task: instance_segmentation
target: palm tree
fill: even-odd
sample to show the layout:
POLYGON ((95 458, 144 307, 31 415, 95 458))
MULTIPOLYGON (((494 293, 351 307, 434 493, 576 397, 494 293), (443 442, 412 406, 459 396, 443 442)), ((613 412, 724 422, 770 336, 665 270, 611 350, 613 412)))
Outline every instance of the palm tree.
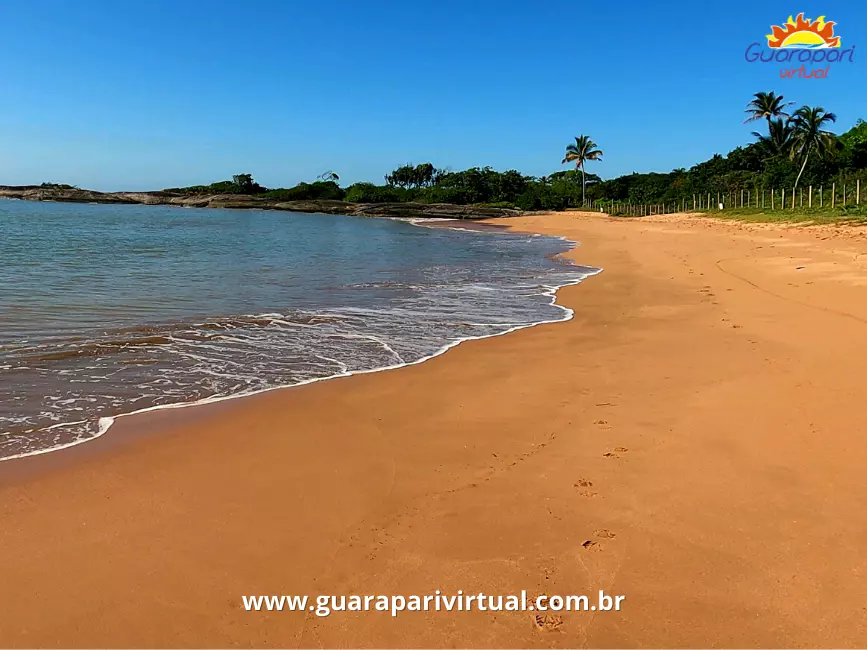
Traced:
POLYGON ((760 92, 755 94, 753 100, 749 102, 745 111, 749 116, 744 123, 746 123, 760 119, 766 119, 770 128, 772 118, 790 117, 784 110, 789 106, 793 105, 793 102, 785 102, 782 95, 777 95, 772 91, 768 93, 760 92))
POLYGON ((567 144, 565 156, 561 163, 576 162, 576 169, 581 169, 582 179, 582 207, 585 203, 586 179, 584 167, 586 161, 593 160, 601 160, 603 153, 593 141, 587 135, 582 135, 575 138, 575 144, 567 144))
POLYGON ((837 144, 836 135, 829 131, 822 129, 825 125, 836 121, 836 114, 825 111, 822 107, 803 106, 796 111, 793 117, 793 127, 791 155, 794 160, 798 156, 803 156, 803 161, 795 183, 796 189, 811 153, 818 155, 820 159, 824 159, 836 149, 837 144))
POLYGON ((777 118, 769 121, 769 135, 765 135, 755 131, 751 134, 767 146, 772 151, 774 156, 787 154, 790 150, 794 128, 792 120, 788 119, 777 118))

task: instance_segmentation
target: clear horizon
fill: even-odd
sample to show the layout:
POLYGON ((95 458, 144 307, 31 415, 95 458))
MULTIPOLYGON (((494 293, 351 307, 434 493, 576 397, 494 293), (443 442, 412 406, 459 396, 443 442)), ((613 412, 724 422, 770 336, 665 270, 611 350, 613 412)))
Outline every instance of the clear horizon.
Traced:
POLYGON ((261 2, 245 7, 219 0, 205 5, 160 1, 137 7, 98 2, 74 5, 53 1, 6 7, 3 14, 10 28, 1 44, 8 101, 0 121, 0 184, 60 182, 98 190, 147 190, 214 182, 247 172, 268 187, 288 187, 333 169, 345 185, 359 181, 382 182, 383 175, 401 164, 427 162, 451 170, 485 166, 539 176, 558 171, 565 146, 581 132, 591 136, 605 153, 605 160, 587 167, 604 178, 686 167, 751 141, 755 125, 743 125, 743 109, 754 92, 773 90, 800 104, 820 105, 839 116, 834 131, 842 133, 867 115, 859 50, 851 64, 833 66, 827 79, 780 79, 778 66, 746 63, 744 50, 794 13, 833 20, 845 47, 859 47, 866 8, 838 1, 798 6, 773 0, 760 6, 717 2, 694 5, 679 0, 662 9, 634 1, 586 7, 559 1, 542 5, 514 2, 440 3, 435 11, 422 6, 362 6, 342 0, 328 5, 261 2))

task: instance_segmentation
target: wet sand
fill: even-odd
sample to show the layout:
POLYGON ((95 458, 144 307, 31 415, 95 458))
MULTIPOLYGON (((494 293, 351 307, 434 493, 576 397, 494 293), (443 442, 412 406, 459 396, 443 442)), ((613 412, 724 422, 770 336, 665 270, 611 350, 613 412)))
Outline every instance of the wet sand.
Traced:
POLYGON ((581 240, 571 258, 605 271, 559 293, 559 302, 575 309, 575 319, 468 343, 419 366, 314 384, 211 405, 123 418, 100 440, 64 452, 0 464, 1 646, 269 646, 562 647, 589 646, 863 646, 867 637, 867 417, 867 238, 853 229, 757 227, 680 217, 628 220, 564 213, 509 219, 511 227, 581 240), (255 594, 428 594, 453 592, 581 594, 602 590, 627 597, 620 612, 564 613, 542 617, 521 613, 342 613, 323 618, 297 613, 246 613, 240 597, 255 594))

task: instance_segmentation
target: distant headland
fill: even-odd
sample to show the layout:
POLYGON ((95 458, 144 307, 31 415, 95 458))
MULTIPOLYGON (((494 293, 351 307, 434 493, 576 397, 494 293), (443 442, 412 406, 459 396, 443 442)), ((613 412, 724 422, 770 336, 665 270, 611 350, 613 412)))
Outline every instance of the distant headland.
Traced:
POLYGON ((497 206, 475 205, 461 205, 445 203, 399 202, 355 202, 337 199, 315 199, 285 200, 254 194, 216 192, 186 193, 171 190, 136 192, 102 192, 57 184, 44 184, 37 186, 0 186, 0 198, 40 201, 79 203, 157 205, 203 208, 249 209, 283 210, 295 212, 341 214, 360 216, 402 218, 422 218, 481 219, 520 215, 523 210, 497 206))

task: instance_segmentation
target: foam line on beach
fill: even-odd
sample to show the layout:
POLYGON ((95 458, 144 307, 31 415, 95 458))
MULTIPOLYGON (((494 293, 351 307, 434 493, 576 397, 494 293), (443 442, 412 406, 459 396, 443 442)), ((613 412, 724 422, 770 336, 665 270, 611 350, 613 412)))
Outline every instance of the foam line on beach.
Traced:
MULTIPOLYGON (((557 303, 557 292, 563 287, 577 285, 587 278, 602 272, 603 268, 597 268, 580 274, 576 279, 551 286, 543 286, 544 290, 537 295, 546 296, 550 299, 548 304, 561 310, 564 317, 557 319, 547 319, 526 323, 515 324, 507 323, 490 325, 506 327, 503 331, 490 334, 462 337, 445 344, 432 353, 415 360, 367 369, 341 372, 326 376, 307 379, 294 383, 271 386, 255 390, 226 395, 218 395, 187 402, 156 405, 111 416, 100 417, 97 421, 97 431, 93 436, 46 448, 29 451, 0 458, 2 462, 57 452, 91 442, 101 437, 121 418, 162 410, 201 406, 310 384, 323 381, 402 368, 422 363, 439 356, 458 345, 467 341, 498 337, 520 330, 541 325, 570 321, 574 315, 574 310, 557 303)), ((579 243, 564 237, 551 237, 569 244, 567 252, 577 247, 579 243)), ((59 423, 48 428, 70 426, 77 423, 59 423)), ((579 266, 564 258, 562 260, 572 266, 579 266)), ((420 224, 413 224, 422 227, 433 227, 420 224)), ((470 229, 464 232, 477 232, 470 229)))

